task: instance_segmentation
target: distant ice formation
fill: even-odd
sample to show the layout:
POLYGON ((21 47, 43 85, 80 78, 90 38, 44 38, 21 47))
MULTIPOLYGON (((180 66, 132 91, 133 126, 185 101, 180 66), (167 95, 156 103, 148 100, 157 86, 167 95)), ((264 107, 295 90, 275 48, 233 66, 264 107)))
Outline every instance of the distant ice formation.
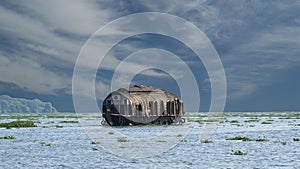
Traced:
POLYGON ((22 98, 13 98, 9 96, 5 95, 0 95, 0 113, 50 113, 57 112, 56 108, 54 108, 50 102, 44 102, 38 99, 36 99, 30 100, 22 98))

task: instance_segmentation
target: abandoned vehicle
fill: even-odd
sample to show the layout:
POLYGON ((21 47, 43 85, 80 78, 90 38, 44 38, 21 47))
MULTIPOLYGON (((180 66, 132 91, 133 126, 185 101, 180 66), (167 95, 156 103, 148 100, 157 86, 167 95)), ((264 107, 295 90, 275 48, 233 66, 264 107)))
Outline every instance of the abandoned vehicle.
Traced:
POLYGON ((105 120, 109 125, 114 126, 130 125, 147 124, 168 124, 180 122, 184 122, 184 119, 182 117, 184 113, 183 104, 182 100, 178 96, 163 89, 157 89, 150 86, 137 85, 127 88, 121 88, 118 90, 112 92, 107 96, 103 102, 102 115, 105 120))

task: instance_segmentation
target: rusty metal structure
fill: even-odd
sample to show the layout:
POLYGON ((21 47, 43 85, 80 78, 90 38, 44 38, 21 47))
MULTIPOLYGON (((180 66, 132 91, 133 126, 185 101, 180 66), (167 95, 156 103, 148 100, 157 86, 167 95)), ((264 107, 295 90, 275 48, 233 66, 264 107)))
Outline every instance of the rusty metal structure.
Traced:
POLYGON ((137 85, 127 88, 121 88, 118 90, 112 92, 103 100, 102 115, 103 117, 108 124, 112 126, 134 125, 143 124, 168 124, 180 122, 184 122, 184 119, 182 117, 184 113, 183 104, 182 100, 178 96, 163 89, 157 89, 150 86, 137 85))

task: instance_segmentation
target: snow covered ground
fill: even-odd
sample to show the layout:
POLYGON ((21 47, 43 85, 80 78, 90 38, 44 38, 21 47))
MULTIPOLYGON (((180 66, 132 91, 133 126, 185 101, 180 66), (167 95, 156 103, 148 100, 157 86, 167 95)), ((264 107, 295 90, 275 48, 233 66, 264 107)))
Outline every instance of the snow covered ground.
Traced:
MULTIPOLYGON (((0 128, 0 137, 13 135, 16 139, 0 139, 0 168, 300 168, 300 141, 296 141, 300 136, 300 113, 295 112, 277 113, 225 113, 218 125, 218 127, 206 141, 211 143, 201 143, 199 137, 203 131, 207 121, 205 113, 187 113, 187 122, 182 125, 158 126, 136 126, 118 127, 100 126, 101 117, 97 114, 89 115, 83 115, 77 118, 71 113, 60 116, 31 116, 18 118, 34 121, 37 127, 31 128, 14 128, 10 129, 0 128), (227 139, 238 136, 247 137, 253 141, 229 140, 227 139), (233 155, 238 151, 246 155, 233 155), (261 141, 257 141, 260 137, 261 141)), ((0 123, 16 120, 17 116, 0 116, 0 123)))

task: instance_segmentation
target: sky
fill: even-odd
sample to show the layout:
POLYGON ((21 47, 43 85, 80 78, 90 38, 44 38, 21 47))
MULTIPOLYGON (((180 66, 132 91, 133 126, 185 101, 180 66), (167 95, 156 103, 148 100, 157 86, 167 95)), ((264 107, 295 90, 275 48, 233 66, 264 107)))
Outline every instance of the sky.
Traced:
MULTIPOLYGON (((60 111, 74 111, 72 83, 74 69, 81 50, 89 39, 96 31, 120 17, 145 12, 156 12, 175 15, 188 21, 200 29, 209 40, 217 52, 224 69, 226 81, 226 96, 225 111, 300 111, 300 1, 296 0, 283 1, 279 0, 266 1, 242 0, 207 0, 185 1, 161 0, 147 1, 102 1, 54 0, 50 1, 34 0, 19 1, 15 0, 1 0, 0 8, 0 95, 31 99, 38 98, 44 101, 49 101, 60 111)), ((185 62, 195 76, 200 96, 200 107, 198 111, 207 111, 212 103, 212 83, 206 63, 197 57, 195 53, 189 46, 177 39, 163 35, 150 33, 146 33, 127 37, 111 48, 103 60, 103 66, 98 67, 95 80, 96 86, 95 93, 100 106, 104 96, 108 94, 115 68, 130 55, 151 48, 158 48, 173 53, 185 62)), ((125 75, 135 75, 131 82, 123 76, 115 82, 120 85, 127 83, 149 85, 159 88, 163 88, 181 96, 181 88, 177 81, 182 75, 182 70, 177 67, 175 61, 166 59, 167 56, 145 56, 130 61, 128 67, 123 71, 125 75), (161 64, 165 65, 169 64, 169 72, 156 68, 148 69, 138 72, 134 68, 146 62, 155 65, 161 64)), ((80 82, 81 90, 75 94, 82 98, 94 96, 90 92, 89 79, 83 77, 80 82)), ((126 33, 123 28, 113 28, 105 35, 110 38, 126 33)), ((84 63, 80 66, 88 72, 93 64, 93 59, 86 58, 84 63)), ((145 25, 138 25, 145 29, 161 25, 145 25)), ((184 25, 171 25, 176 30, 180 30, 184 25)), ((194 38, 195 42, 201 43, 201 39, 194 38)), ((197 92, 191 88, 187 93, 197 92)), ((101 50, 103 45, 99 45, 97 50, 101 50)), ((185 106, 186 111, 190 111, 190 107, 185 106)), ((90 104, 86 102, 87 110, 90 104)), ((187 102, 192 102, 192 100, 183 100, 187 102)))

